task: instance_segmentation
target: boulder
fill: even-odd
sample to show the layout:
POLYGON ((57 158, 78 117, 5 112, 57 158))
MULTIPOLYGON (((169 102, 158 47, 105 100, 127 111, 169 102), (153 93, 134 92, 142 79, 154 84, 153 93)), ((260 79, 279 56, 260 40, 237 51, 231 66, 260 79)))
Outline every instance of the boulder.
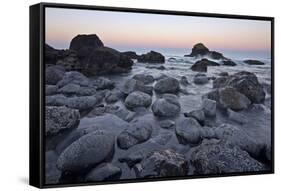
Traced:
POLYGON ((66 102, 68 98, 65 96, 61 94, 58 94, 54 95, 46 96, 45 102, 47 106, 61 106, 66 105, 66 102))
POLYGON ((233 61, 229 59, 225 60, 222 61, 222 62, 224 66, 236 66, 237 64, 233 61))
POLYGON ((231 147, 222 143, 218 140, 213 139, 209 140, 205 139, 202 144, 195 148, 191 155, 191 162, 195 168, 194 170, 195 174, 219 174, 228 173, 247 172, 260 171, 264 170, 264 166, 261 163, 250 157, 248 153, 235 146, 231 147))
POLYGON ((81 85, 79 86, 86 87, 90 85, 89 83, 90 83, 88 78, 79 72, 75 71, 70 71, 72 72, 66 72, 63 76, 63 77, 57 84, 59 88, 60 88, 66 85, 71 83, 72 84, 81 85))
POLYGON ((216 101, 209 99, 203 99, 202 106, 202 108, 204 112, 205 116, 211 117, 215 117, 216 115, 216 101))
POLYGON ((119 167, 112 165, 114 164, 108 163, 102 163, 93 169, 86 175, 85 180, 88 181, 102 181, 115 180, 119 179, 122 173, 121 169, 119 167))
POLYGON ((61 153, 57 161, 57 166, 61 171, 66 172, 82 173, 111 158, 114 151, 115 137, 110 133, 106 131, 94 131, 94 132, 84 135, 69 146, 61 153))
POLYGON ((130 58, 131 59, 138 59, 139 56, 135 53, 137 52, 129 51, 125 51, 127 52, 122 52, 122 54, 130 58))
POLYGON ((126 97, 125 102, 125 106, 130 109, 133 109, 137 107, 149 107, 151 104, 152 100, 151 96, 145 93, 138 91, 134 91, 136 92, 133 92, 126 97))
POLYGON ((244 95, 235 90, 234 88, 230 87, 227 87, 219 89, 219 103, 220 107, 225 108, 229 108, 235 111, 239 111, 248 108, 248 107, 251 103, 251 101, 244 95))
POLYGON ((201 142, 202 138, 200 132, 201 126, 197 121, 197 120, 191 117, 187 117, 180 121, 179 122, 176 126, 175 132, 180 143, 185 145, 186 144, 197 144, 201 142))
POLYGON ((71 109, 64 106, 56 107, 58 106, 46 106, 45 109, 45 134, 48 135, 53 135, 58 133, 64 130, 75 128, 77 127, 79 123, 80 117, 79 111, 75 109, 71 109))
POLYGON ((165 57, 160 53, 154 51, 150 51, 150 52, 141 55, 137 58, 138 62, 143 63, 164 63, 165 61, 165 57))
POLYGON ((68 84, 67 84, 58 90, 58 94, 59 93, 66 95, 72 95, 78 93, 80 89, 80 85, 71 83, 70 83, 68 84))
POLYGON ((152 178, 161 177, 186 176, 188 171, 188 164, 186 160, 185 162, 185 158, 184 155, 179 154, 172 150, 161 150, 159 151, 155 151, 148 155, 138 164, 134 167, 136 174, 137 178, 152 178))
POLYGON ((112 89, 115 87, 115 83, 112 81, 104 77, 100 77, 98 78, 91 83, 97 88, 97 90, 112 89))
POLYGON ((219 88, 224 87, 228 79, 228 76, 223 76, 216 78, 213 82, 213 88, 219 88))
POLYGON ((133 62, 130 58, 125 55, 122 54, 118 51, 114 49, 106 47, 102 47, 96 49, 92 51, 85 62, 82 72, 88 76, 98 75, 103 74, 113 74, 117 73, 128 72, 133 64, 133 62))
POLYGON ((77 109, 81 111, 88 110, 88 109, 92 109, 99 101, 95 96, 83 96, 81 97, 71 97, 67 99, 66 100, 64 103, 67 107, 77 109))
POLYGON ((166 77, 166 78, 161 79, 155 84, 154 89, 157 93, 176 93, 180 90, 180 86, 178 80, 174 78, 170 77, 166 77))
POLYGON ((196 74, 193 79, 193 82, 198 85, 202 85, 208 83, 209 81, 208 77, 204 74, 199 74, 201 73, 197 74, 196 74))
POLYGON ((144 83, 145 84, 149 84, 154 82, 154 79, 152 75, 141 74, 137 74, 133 76, 133 79, 138 80, 144 83))
POLYGON ((150 138, 152 131, 152 125, 149 123, 145 121, 135 121, 137 122, 132 123, 129 128, 126 129, 119 134, 117 138, 117 143, 120 149, 128 149, 134 145, 142 143, 146 141, 150 138))
POLYGON ((71 40, 69 49, 71 50, 75 50, 77 52, 78 56, 81 60, 84 60, 92 51, 96 49, 104 46, 103 43, 96 34, 91 34, 87 35, 83 34, 85 35, 78 35, 76 36, 71 40))
POLYGON ((236 112, 230 109, 227 110, 228 117, 229 119, 237 123, 242 125, 248 122, 247 118, 242 114, 238 112, 236 112))
POLYGON ((162 98, 158 99, 154 102, 152 106, 152 110, 155 116, 162 117, 172 117, 177 115, 180 111, 181 107, 179 102, 178 101, 177 96, 176 96, 172 94, 164 94, 162 98))
POLYGON ((216 60, 223 59, 224 58, 223 54, 216 51, 210 51, 208 54, 209 57, 216 60))
POLYGON ((64 67, 55 65, 54 66, 50 66, 46 68, 45 73, 45 83, 49 85, 56 85, 61 79, 62 81, 65 71, 64 67))
POLYGON ((114 103, 116 102, 122 98, 123 98, 123 94, 119 89, 115 89, 113 90, 106 95, 105 100, 107 103, 114 103))
POLYGON ((244 60, 243 62, 249 65, 264 65, 266 64, 258 60, 244 60))
POLYGON ((191 66, 191 70, 199 72, 207 72, 207 67, 210 66, 219 66, 221 65, 217 63, 204 58, 196 62, 191 66))
POLYGON ((153 91, 153 87, 151 86, 146 85, 141 81, 133 79, 130 79, 126 81, 123 85, 121 91, 125 94, 127 95, 135 91, 139 91, 152 95, 153 91))
POLYGON ((149 143, 161 145, 166 145, 171 139, 173 135, 173 133, 169 132, 165 131, 167 132, 163 132, 154 137, 149 140, 149 143))
POLYGON ((192 117, 196 119, 201 125, 204 125, 205 119, 205 115, 203 110, 199 109, 198 110, 194 110, 190 112, 186 113, 184 113, 184 116, 187 117, 192 117))
POLYGON ((128 110, 125 108, 120 108, 115 112, 114 113, 114 114, 125 121, 129 121, 128 122, 130 121, 135 117, 136 113, 128 110))

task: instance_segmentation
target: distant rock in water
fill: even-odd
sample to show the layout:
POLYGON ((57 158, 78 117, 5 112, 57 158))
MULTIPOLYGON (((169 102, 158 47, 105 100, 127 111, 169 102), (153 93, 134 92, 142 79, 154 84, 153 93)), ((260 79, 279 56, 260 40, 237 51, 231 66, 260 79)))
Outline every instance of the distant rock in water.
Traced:
POLYGON ((249 65, 264 65, 266 64, 258 60, 244 60, 243 62, 249 65))
POLYGON ((207 55, 209 53, 209 49, 202 43, 198 43, 193 46, 191 54, 187 55, 184 56, 187 56, 194 57, 207 55))
POLYGON ((229 59, 221 61, 223 62, 223 65, 228 66, 236 66, 237 64, 236 63, 229 59))
POLYGON ((201 72, 207 72, 207 67, 210 66, 219 66, 221 65, 217 63, 204 58, 204 59, 198 61, 194 64, 191 66, 191 70, 201 72))
POLYGON ((71 40, 69 49, 71 50, 75 50, 77 53, 79 58, 83 60, 85 58, 94 50, 97 48, 103 47, 104 45, 103 43, 96 34, 91 34, 87 35, 83 34, 84 35, 78 35, 71 40))
POLYGON ((160 53, 153 51, 151 51, 145 54, 140 55, 137 60, 139 61, 137 62, 146 63, 164 63, 165 61, 165 57, 160 53))
POLYGON ((122 52, 122 54, 130 58, 131 59, 138 59, 139 55, 135 54, 137 53, 133 51, 125 51, 127 52, 122 52))

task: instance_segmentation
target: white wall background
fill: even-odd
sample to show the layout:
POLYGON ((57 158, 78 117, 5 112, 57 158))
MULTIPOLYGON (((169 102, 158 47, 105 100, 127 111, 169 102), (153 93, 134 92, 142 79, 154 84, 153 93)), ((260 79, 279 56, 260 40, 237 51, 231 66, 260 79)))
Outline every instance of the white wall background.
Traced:
MULTIPOLYGON (((40 2, 36 0, 5 0, 1 1, 0 22, 0 49, 1 54, 0 59, 0 160, 0 190, 9 191, 38 190, 28 185, 28 115, 29 67, 29 11, 29 5, 40 2)), ((275 55, 275 70, 276 76, 275 80, 276 88, 275 114, 276 118, 275 127, 275 151, 276 173, 273 175, 263 175, 236 177, 218 178, 172 181, 160 182, 123 184, 99 186, 92 187, 88 186, 71 188, 55 189, 53 190, 67 190, 71 191, 92 190, 106 191, 121 190, 125 191, 180 190, 204 190, 213 191, 226 190, 230 191, 245 190, 263 191, 268 190, 276 190, 276 187, 280 187, 281 177, 280 163, 281 159, 280 144, 281 144, 280 135, 280 103, 281 89, 278 87, 281 82, 281 71, 280 54, 281 44, 279 34, 281 34, 281 15, 279 1, 275 0, 205 0, 132 0, 64 0, 54 1, 48 0, 52 2, 112 6, 156 9, 177 10, 199 12, 254 15, 269 16, 275 17, 275 55)))

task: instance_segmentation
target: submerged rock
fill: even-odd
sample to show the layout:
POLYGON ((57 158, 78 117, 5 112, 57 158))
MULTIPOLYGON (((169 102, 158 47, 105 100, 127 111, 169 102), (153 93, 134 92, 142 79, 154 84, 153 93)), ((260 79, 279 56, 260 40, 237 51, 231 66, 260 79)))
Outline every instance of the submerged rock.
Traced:
POLYGON ((121 132, 117 138, 117 142, 119 147, 122 149, 127 149, 137 144, 139 144, 146 141, 150 138, 152 131, 152 127, 150 123, 143 121, 138 121, 131 124, 130 127, 121 132))
POLYGON ((119 179, 122 173, 121 169, 119 167, 115 166, 110 163, 103 163, 101 164, 90 171, 86 176, 85 180, 88 181, 102 181, 115 180, 119 179))
POLYGON ((69 146, 62 152, 57 161, 57 166, 61 171, 66 172, 70 172, 81 173, 88 169, 92 168, 98 164, 110 158, 114 150, 114 146, 115 140, 114 136, 110 133, 105 131, 95 131, 83 136, 69 146))
POLYGON ((179 83, 177 79, 171 77, 168 77, 161 79, 155 84, 154 89, 157 93, 177 93, 180 89, 179 83))
POLYGON ((231 147, 224 144, 217 140, 211 139, 213 140, 209 140, 205 139, 202 144, 195 148, 191 155, 191 162, 195 169, 195 174, 215 174, 244 172, 248 172, 259 171, 264 170, 264 166, 261 163, 250 157, 248 153, 242 150, 238 147, 234 146, 231 147))
POLYGON ((163 98, 158 99, 154 102, 152 106, 152 110, 155 116, 162 117, 171 117, 175 116, 179 113, 181 108, 179 103, 178 100, 177 96, 176 96, 172 94, 165 94, 164 93, 163 98))
POLYGON ((187 117, 180 121, 176 126, 176 134, 180 143, 183 144, 197 144, 201 142, 202 138, 200 132, 201 126, 195 119, 191 117, 187 117))
POLYGON ((75 109, 71 109, 64 106, 56 107, 58 106, 46 106, 45 115, 45 124, 46 122, 45 130, 45 134, 48 135, 53 135, 63 130, 70 129, 77 127, 79 123, 80 117, 79 111, 75 109))
POLYGON ((150 51, 150 52, 141 55, 137 58, 138 62, 145 63, 164 63, 165 61, 165 57, 160 53, 154 51, 150 51))
POLYGON ((185 160, 184 156, 172 150, 163 150, 159 151, 155 151, 142 160, 139 164, 134 167, 137 177, 142 178, 164 177, 181 176, 186 176, 186 175, 188 171, 188 164, 185 160))
POLYGON ((243 62, 249 65, 264 65, 266 64, 258 60, 244 60, 243 62))
POLYGON ((137 107, 147 107, 151 105, 152 100, 151 96, 145 93, 138 91, 136 91, 129 94, 125 100, 125 106, 130 109, 133 109, 137 107))

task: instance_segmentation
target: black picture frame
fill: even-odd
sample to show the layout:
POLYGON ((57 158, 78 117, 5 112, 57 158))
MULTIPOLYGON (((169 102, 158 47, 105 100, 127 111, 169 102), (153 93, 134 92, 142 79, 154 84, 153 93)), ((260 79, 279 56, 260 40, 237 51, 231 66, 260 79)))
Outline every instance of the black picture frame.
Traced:
POLYGON ((145 9, 113 7, 95 6, 84 5, 66 4, 44 3, 40 3, 35 5, 30 6, 30 83, 29 81, 30 87, 30 122, 29 137, 30 135, 29 144, 30 142, 29 150, 29 184, 39 188, 47 188, 73 186, 95 185, 104 184, 129 183, 157 181, 171 180, 188 179, 200 178, 221 177, 265 174, 270 174, 274 173, 274 17, 253 16, 245 15, 220 14, 214 13, 202 13, 178 11, 145 9), (226 18, 269 21, 271 22, 271 90, 272 94, 271 99, 272 106, 271 115, 271 140, 272 150, 271 154, 272 162, 272 169, 267 171, 219 174, 199 175, 194 175, 182 177, 171 177, 147 179, 136 179, 112 181, 102 182, 82 183, 65 184, 45 185, 44 180, 45 173, 44 166, 45 162, 44 151, 44 146, 45 142, 44 137, 44 118, 45 112, 44 108, 45 98, 44 80, 45 70, 44 60, 45 38, 45 7, 87 10, 98 10, 109 11, 156 14, 192 16, 201 17, 226 18))

